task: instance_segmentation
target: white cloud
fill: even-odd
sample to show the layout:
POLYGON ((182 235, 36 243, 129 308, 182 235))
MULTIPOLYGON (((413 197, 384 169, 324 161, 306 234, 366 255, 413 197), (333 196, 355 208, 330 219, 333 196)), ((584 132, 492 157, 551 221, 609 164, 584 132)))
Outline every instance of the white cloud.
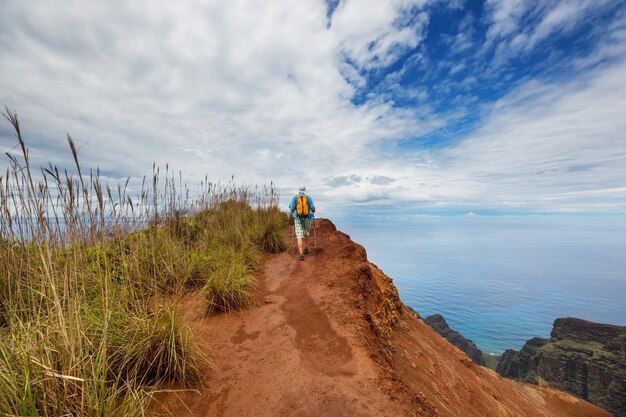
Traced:
POLYGON ((485 7, 490 12, 490 16, 492 23, 486 35, 488 43, 494 39, 507 36, 518 31, 522 17, 532 5, 528 2, 524 0, 487 0, 485 7))
POLYGON ((401 18, 412 8, 421 7, 425 4, 426 0, 394 0, 390 1, 370 0, 348 1, 340 2, 332 18, 332 30, 336 32, 340 39, 341 50, 360 67, 367 69, 390 65, 397 60, 402 53, 417 46, 422 39, 422 34, 428 23, 428 17, 426 13, 421 13, 415 18, 410 21, 405 21, 401 18))
POLYGON ((601 11, 607 5, 612 5, 612 0, 574 0, 562 1, 552 0, 540 2, 530 2, 523 0, 487 0, 485 8, 487 12, 486 22, 490 25, 486 35, 486 41, 484 47, 484 52, 495 46, 495 65, 501 65, 513 57, 528 53, 538 46, 541 42, 559 33, 566 33, 577 27, 581 22, 590 20, 597 11, 601 11))
MULTIPOLYGON (((357 184, 346 183, 328 192, 328 196, 342 202, 353 199, 370 205, 380 201, 396 208, 400 206, 427 209, 438 208, 567 211, 626 211, 626 118, 622 117, 626 104, 626 86, 622 80, 626 70, 626 60, 597 67, 571 80, 555 81, 528 80, 486 109, 480 126, 466 138, 456 145, 438 149, 399 152, 388 159, 381 158, 376 165, 377 174, 395 179, 392 183, 381 185, 361 181, 357 184)), ((368 171, 353 171, 360 178, 367 177, 368 171)))
MULTIPOLYGON (((430 129, 405 110, 397 111, 384 100, 377 99, 358 107, 350 102, 359 81, 358 71, 340 71, 342 53, 361 51, 370 42, 376 43, 372 51, 356 56, 363 65, 382 65, 392 61, 398 49, 418 42, 423 19, 405 25, 395 24, 409 3, 392 2, 376 8, 373 25, 360 25, 362 7, 358 2, 342 4, 330 29, 326 27, 326 7, 323 2, 298 0, 266 3, 243 1, 167 3, 155 8, 152 3, 65 2, 63 7, 43 1, 10 3, 2 15, 1 101, 18 110, 32 148, 40 148, 45 140, 48 151, 38 160, 59 163, 66 157, 65 131, 70 131, 81 148, 84 166, 98 165, 122 174, 141 175, 149 170, 153 161, 180 169, 199 179, 207 171, 212 178, 236 177, 249 182, 275 180, 282 183, 316 178, 314 173, 301 167, 310 164, 320 171, 332 173, 338 165, 361 165, 363 150, 372 143, 430 129)), ((4 137, 1 143, 9 145, 13 139, 4 137)))
POLYGON ((626 87, 622 81, 626 68, 626 61, 612 66, 599 69, 578 79, 563 83, 527 82, 496 103, 480 128, 458 146, 444 150, 437 156, 442 159, 441 170, 446 172, 448 180, 457 178, 461 186, 450 188, 449 192, 461 187, 472 190, 469 198, 480 205, 494 207, 502 204, 551 210, 575 207, 592 210, 611 209, 626 210, 626 120, 623 116, 623 110, 626 106, 626 87))
POLYGON ((566 32, 577 26, 579 20, 586 19, 591 13, 611 1, 609 0, 580 0, 578 1, 560 2, 548 11, 528 38, 528 43, 523 47, 527 50, 530 50, 539 42, 560 31, 566 32))
MULTIPOLYGON (((304 183, 322 206, 361 204, 405 204, 414 207, 493 207, 563 209, 626 209, 623 180, 626 176, 623 108, 626 89, 620 79, 626 74, 623 19, 613 24, 609 38, 587 58, 573 62, 582 71, 578 78, 558 83, 530 79, 488 109, 476 108, 473 101, 434 113, 435 92, 419 86, 404 89, 396 81, 419 64, 438 65, 418 53, 396 73, 388 76, 381 91, 371 91, 362 104, 353 104, 354 94, 368 83, 366 73, 391 64, 422 41, 429 21, 424 11, 408 15, 405 10, 422 7, 426 1, 341 1, 328 25, 326 3, 315 0, 287 0, 280 2, 257 2, 250 0, 171 2, 156 7, 152 2, 66 2, 61 4, 42 1, 7 1, 0 19, 0 101, 19 111, 33 161, 72 167, 64 132, 72 133, 85 167, 101 166, 109 178, 150 175, 153 162, 182 172, 190 182, 199 181, 207 173, 212 181, 234 178, 251 184, 273 181, 289 193, 304 183), (457 146, 433 150, 405 147, 399 142, 432 132, 471 110, 484 115, 477 130, 457 146), (393 106, 390 91, 415 105, 403 108, 393 106)), ((534 10, 537 23, 528 28, 523 25, 529 3, 518 1, 488 2, 492 18, 487 40, 501 46, 503 56, 514 48, 523 48, 522 35, 536 44, 580 19, 592 4, 581 0, 534 10)), ((465 75, 463 83, 470 90, 479 83, 469 62, 446 63, 442 70, 465 75)), ((472 46, 471 18, 461 26, 469 29, 465 38, 455 38, 456 52, 472 46)), ((0 149, 6 151, 16 142, 5 124, 0 126, 0 149)), ((450 88, 445 80, 435 88, 450 88)))
POLYGON ((594 66, 600 63, 620 59, 626 55, 626 10, 622 10, 617 15, 614 20, 607 25, 595 29, 603 35, 599 41, 599 46, 588 54, 573 61, 573 66, 579 69, 586 69, 594 66))
POLYGON ((474 45, 473 44, 467 33, 463 32, 459 32, 454 38, 454 40, 451 46, 452 51, 457 54, 470 48, 474 45))
POLYGON ((450 69, 449 74, 453 76, 464 70, 466 66, 465 63, 461 62, 454 64, 450 69))

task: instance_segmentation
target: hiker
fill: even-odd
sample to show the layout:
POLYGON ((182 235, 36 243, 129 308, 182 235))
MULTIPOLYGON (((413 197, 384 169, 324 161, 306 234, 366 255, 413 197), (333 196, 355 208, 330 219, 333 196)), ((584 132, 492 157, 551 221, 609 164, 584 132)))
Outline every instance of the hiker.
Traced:
POLYGON ((303 260, 305 254, 308 254, 308 248, 304 244, 303 239, 309 236, 309 231, 314 217, 315 207, 312 198, 306 194, 306 186, 301 186, 297 195, 293 197, 289 207, 294 218, 295 231, 299 253, 298 259, 303 260))

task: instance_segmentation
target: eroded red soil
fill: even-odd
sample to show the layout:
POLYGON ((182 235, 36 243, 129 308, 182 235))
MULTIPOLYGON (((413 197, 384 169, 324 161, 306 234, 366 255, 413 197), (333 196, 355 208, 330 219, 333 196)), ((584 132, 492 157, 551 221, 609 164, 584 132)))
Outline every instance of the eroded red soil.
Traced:
POLYGON ((206 374, 203 389, 158 395, 153 408, 156 414, 205 417, 278 416, 521 416, 605 416, 609 414, 590 404, 561 392, 518 383, 499 377, 495 372, 473 364, 465 355, 434 332, 402 304, 392 283, 375 265, 367 262, 364 249, 336 230, 330 221, 319 218, 317 222, 318 249, 311 251, 304 261, 298 261, 293 250, 272 256, 267 261, 259 278, 261 285, 258 305, 251 309, 229 314, 206 316, 198 311, 199 302, 192 296, 184 300, 185 313, 200 345, 214 358, 217 369, 206 374))

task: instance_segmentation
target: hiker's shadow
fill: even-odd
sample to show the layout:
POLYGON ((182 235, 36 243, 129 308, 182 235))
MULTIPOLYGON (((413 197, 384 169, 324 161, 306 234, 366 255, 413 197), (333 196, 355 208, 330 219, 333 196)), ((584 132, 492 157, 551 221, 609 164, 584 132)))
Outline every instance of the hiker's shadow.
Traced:
MULTIPOLYGON (((308 253, 306 256, 316 255, 320 254, 324 252, 324 248, 319 247, 317 248, 310 248, 308 249, 308 253)), ((288 253, 295 255, 298 255, 298 251, 297 247, 292 247, 288 249, 288 253)))

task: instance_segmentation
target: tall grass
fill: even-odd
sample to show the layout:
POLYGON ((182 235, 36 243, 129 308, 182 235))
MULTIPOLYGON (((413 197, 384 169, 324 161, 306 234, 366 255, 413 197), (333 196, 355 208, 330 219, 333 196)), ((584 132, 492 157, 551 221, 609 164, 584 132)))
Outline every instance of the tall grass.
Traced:
POLYGON ((149 397, 147 392, 165 381, 177 381, 185 385, 197 383, 212 364, 198 349, 175 301, 182 292, 199 291, 204 295, 207 311, 227 311, 252 305, 256 283, 254 276, 264 253, 284 250, 285 215, 277 207, 278 196, 273 186, 253 187, 237 185, 232 181, 222 185, 204 180, 194 192, 166 167, 164 174, 154 165, 152 177, 143 179, 140 189, 133 193, 130 178, 112 188, 96 171, 83 172, 72 137, 67 138, 73 167, 61 169, 51 165, 39 170, 32 167, 16 114, 5 108, 4 116, 14 128, 19 152, 7 155, 10 164, 0 176, 0 414, 26 416, 124 416, 144 414, 149 397))

